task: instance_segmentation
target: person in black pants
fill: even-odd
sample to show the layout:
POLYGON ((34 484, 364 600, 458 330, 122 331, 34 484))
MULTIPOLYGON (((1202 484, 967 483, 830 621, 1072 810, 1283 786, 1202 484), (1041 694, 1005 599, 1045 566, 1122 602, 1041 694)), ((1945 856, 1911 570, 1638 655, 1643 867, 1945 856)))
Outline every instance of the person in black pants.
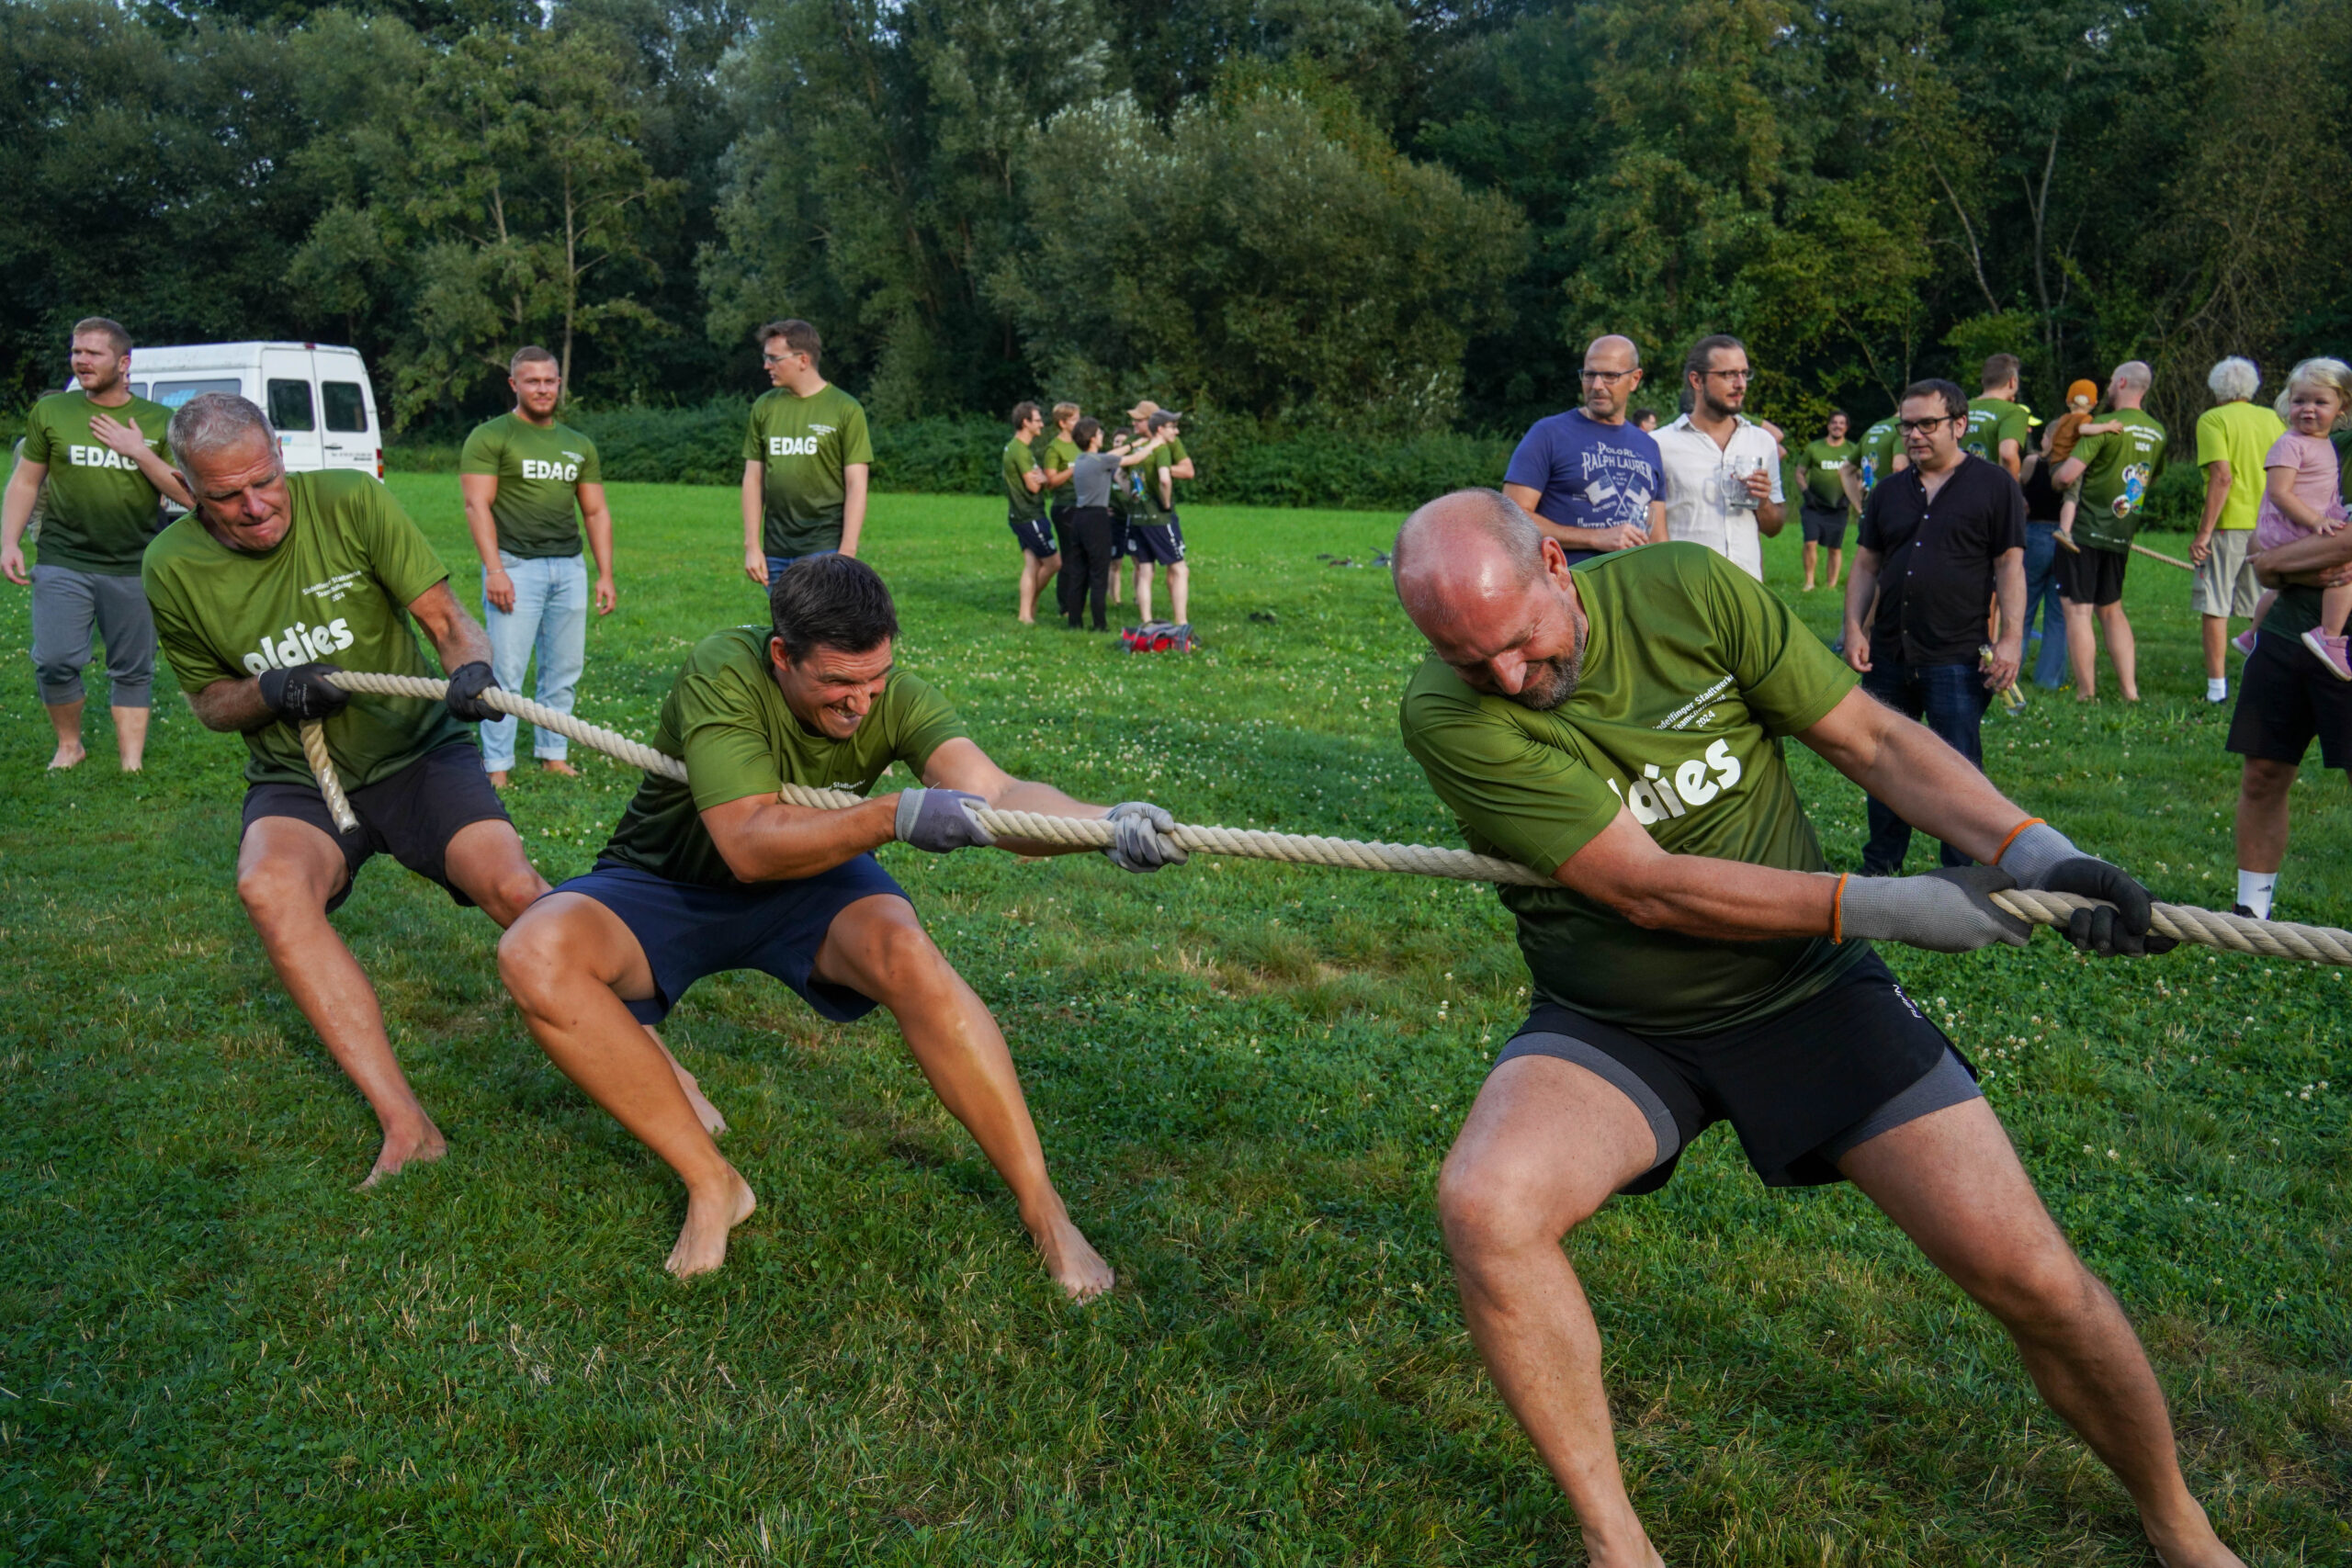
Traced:
POLYGON ((1071 552, 1066 568, 1069 587, 1066 608, 1069 628, 1081 629, 1090 599, 1094 630, 1107 630, 1105 602, 1114 564, 1112 492, 1122 469, 1140 465, 1162 443, 1159 438, 1130 448, 1123 439, 1118 450, 1102 451, 1103 429, 1100 422, 1089 417, 1078 420, 1070 432, 1080 451, 1072 462, 1071 506, 1066 548, 1071 552))
MULTIPOLYGON (((1966 396, 1955 383, 1933 378, 1907 388, 1898 410, 1899 431, 1910 467, 1876 486, 1864 507, 1845 606, 1845 657, 1873 697, 1925 724, 1969 761, 1982 769, 1981 720, 1993 694, 2014 682, 2021 663, 2025 605, 2025 502, 2017 480, 2001 467, 1960 449, 1969 413, 1966 396), (2001 626, 1989 668, 1982 663, 1988 607, 1997 599, 2001 626), (1863 626, 1876 595, 1876 616, 1863 626)), ((1899 873, 1909 847, 1911 826, 1874 796, 1868 801, 1869 837, 1862 858, 1862 875, 1899 873)), ((1971 857, 1946 841, 1939 859, 1945 867, 1968 866, 1971 857)))

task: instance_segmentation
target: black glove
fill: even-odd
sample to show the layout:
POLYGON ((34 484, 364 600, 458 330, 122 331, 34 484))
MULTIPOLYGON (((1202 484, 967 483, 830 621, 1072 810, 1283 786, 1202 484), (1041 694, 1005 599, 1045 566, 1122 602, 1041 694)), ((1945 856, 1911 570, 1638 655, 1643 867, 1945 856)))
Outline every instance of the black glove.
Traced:
POLYGON ((2015 877, 2018 887, 2077 895, 2112 905, 2074 910, 2066 929, 2066 937, 2080 951, 2102 956, 2154 954, 2171 951, 2178 942, 2150 931, 2153 899, 2143 886, 2113 864, 2082 853, 2063 834, 2044 824, 2035 823, 2016 835, 1999 859, 1998 866, 2015 877))
POLYGON ((489 663, 478 660, 459 666, 449 673, 445 705, 451 715, 465 722, 475 723, 492 721, 503 716, 500 711, 479 701, 481 692, 498 686, 489 663))
POLYGON ((323 720, 346 706, 350 694, 324 677, 340 667, 322 662, 309 662, 288 669, 271 669, 258 676, 257 683, 262 700, 280 720, 293 724, 323 720))

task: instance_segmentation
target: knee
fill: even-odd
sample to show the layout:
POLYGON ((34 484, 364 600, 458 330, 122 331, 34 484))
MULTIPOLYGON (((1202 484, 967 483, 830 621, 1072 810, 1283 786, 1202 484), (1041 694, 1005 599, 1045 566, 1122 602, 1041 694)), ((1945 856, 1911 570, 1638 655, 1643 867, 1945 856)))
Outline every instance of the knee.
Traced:
POLYGON ((567 978, 567 943, 560 920, 518 919, 503 933, 497 948, 497 962, 502 982, 526 1012, 544 1012, 545 1004, 565 988, 567 978))
POLYGON ((951 985, 952 969, 910 908, 901 908, 874 919, 862 937, 859 968, 874 999, 885 1001, 911 998, 951 985))
POLYGON ((2103 1289, 2062 1239, 2052 1235, 2046 1243, 2018 1248, 1956 1275, 1957 1281, 2007 1327, 2022 1337, 2046 1333, 2076 1320, 2096 1303, 2103 1289))
POLYGON ((1441 1169, 1437 1191, 1438 1214, 1447 1248, 1458 1268, 1475 1269, 1482 1260, 1512 1255, 1540 1247, 1554 1246, 1590 1212, 1580 1204, 1566 1220, 1538 1205, 1530 1196, 1535 1185, 1498 1161, 1456 1151, 1441 1169))
POLYGON ((239 868, 236 878, 236 892, 254 926, 266 933, 272 925, 290 915, 322 910, 326 899, 306 869, 276 857, 263 857, 239 868))
POLYGON ((481 908, 501 928, 511 928, 534 903, 549 890, 548 884, 526 863, 501 873, 481 901, 481 908))
POLYGON ((2241 795, 2245 803, 2265 806, 2274 805, 2285 799, 2298 770, 2267 759, 2248 759, 2242 774, 2241 795))

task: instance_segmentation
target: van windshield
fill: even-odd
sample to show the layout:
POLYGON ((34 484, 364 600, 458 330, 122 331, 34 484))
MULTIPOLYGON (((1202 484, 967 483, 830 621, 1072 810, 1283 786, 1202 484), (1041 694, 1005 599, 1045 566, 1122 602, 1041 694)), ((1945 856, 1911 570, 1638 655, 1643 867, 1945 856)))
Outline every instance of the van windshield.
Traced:
POLYGON ((176 410, 197 396, 213 392, 240 393, 243 389, 241 379, 234 378, 206 379, 159 379, 153 385, 153 400, 176 410))

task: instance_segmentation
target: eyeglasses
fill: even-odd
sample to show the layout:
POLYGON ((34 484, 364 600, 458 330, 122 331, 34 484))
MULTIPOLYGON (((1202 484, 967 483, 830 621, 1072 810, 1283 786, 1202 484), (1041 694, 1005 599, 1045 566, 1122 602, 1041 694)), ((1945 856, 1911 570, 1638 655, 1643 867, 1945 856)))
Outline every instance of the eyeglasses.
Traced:
POLYGON ((1606 371, 1585 369, 1579 372, 1580 380, 1587 383, 1600 382, 1613 383, 1623 380, 1639 374, 1638 368, 1622 371, 1606 371))
POLYGON ((784 363, 787 360, 802 356, 795 352, 788 351, 781 355, 763 353, 762 358, 763 363, 772 365, 784 363))
POLYGON ((1963 423, 1966 416, 1952 416, 1947 415, 1920 420, 1898 420, 1898 430, 1905 434, 1927 434, 1939 426, 1950 423, 1963 423))
POLYGON ((1722 378, 1727 380, 1744 383, 1752 379, 1754 373, 1749 369, 1710 369, 1704 372, 1706 376, 1722 378))

